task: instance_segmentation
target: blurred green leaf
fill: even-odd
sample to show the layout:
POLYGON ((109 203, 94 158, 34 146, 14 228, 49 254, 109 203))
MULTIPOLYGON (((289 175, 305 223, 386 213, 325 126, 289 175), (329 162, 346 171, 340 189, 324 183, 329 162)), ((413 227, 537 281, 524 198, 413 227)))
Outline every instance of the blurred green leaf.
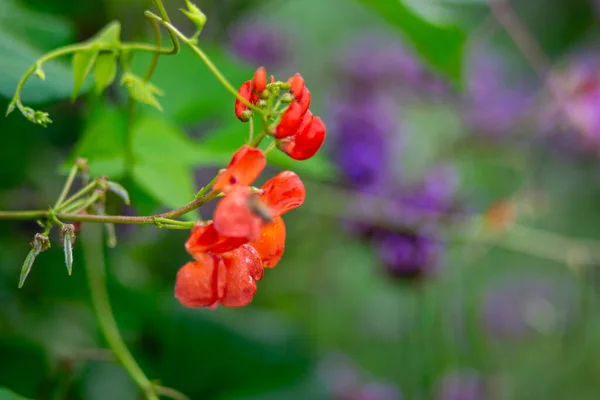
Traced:
POLYGON ((55 15, 36 11, 35 9, 29 9, 20 4, 23 2, 12 0, 2 0, 0 3, 0 27, 28 44, 40 49, 46 51, 65 44, 73 39, 74 33, 73 25, 70 21, 55 15))
POLYGON ((5 388, 0 388, 0 400, 27 400, 26 398, 16 394, 13 392, 5 388))
POLYGON ((133 149, 136 159, 148 163, 165 163, 190 166, 202 164, 205 154, 199 150, 198 145, 187 136, 177 125, 160 115, 145 114, 137 119, 132 128, 132 141, 133 149))
POLYGON ((401 0, 359 0, 368 7, 373 9, 395 26, 411 41, 417 51, 432 65, 444 73, 450 78, 456 81, 460 81, 462 72, 463 53, 466 36, 458 27, 450 26, 438 26, 424 19, 412 10, 401 0))
POLYGON ((126 72, 121 79, 121 84, 125 86, 129 94, 134 100, 150 105, 160 111, 164 110, 156 98, 157 94, 159 96, 165 95, 162 90, 150 82, 144 80, 138 76, 126 72))
POLYGON ((113 21, 108 24, 94 36, 87 41, 89 42, 107 44, 116 46, 120 44, 121 25, 119 21, 113 21))
POLYGON ((115 107, 103 106, 94 109, 88 119, 82 135, 77 144, 71 158, 67 165, 71 165, 76 156, 88 159, 91 174, 95 176, 105 175, 113 179, 121 177, 125 171, 125 148, 127 137, 127 119, 124 112, 115 107))
POLYGON ((77 96, 81 88, 85 82, 95 62, 98 55, 98 51, 94 50, 88 50, 75 53, 72 59, 73 81, 74 81, 73 90, 71 95, 71 99, 74 100, 77 96))
MULTIPOLYGON (((189 167, 178 163, 172 164, 163 159, 159 160, 140 162, 134 166, 133 176, 137 184, 145 191, 164 205, 173 208, 180 207, 193 200, 195 192, 195 185, 193 172, 189 167)), ((195 210, 181 218, 192 220, 199 218, 197 211, 195 210)))
POLYGON ((100 93, 113 82, 116 76, 117 70, 117 62, 116 57, 114 53, 100 53, 96 61, 94 72, 94 76, 96 85, 96 92, 100 93))
MULTIPOLYGON (((151 80, 165 91, 164 114, 178 122, 193 123, 210 116, 223 116, 234 119, 233 113, 234 97, 217 80, 203 63, 200 58, 185 46, 183 46, 179 55, 175 57, 162 57, 151 80)), ((230 58, 222 49, 206 44, 202 44, 203 49, 236 89, 244 81, 252 76, 252 69, 230 58)), ((137 74, 143 74, 147 68, 152 54, 143 53, 138 55, 134 58, 132 70, 137 74)))

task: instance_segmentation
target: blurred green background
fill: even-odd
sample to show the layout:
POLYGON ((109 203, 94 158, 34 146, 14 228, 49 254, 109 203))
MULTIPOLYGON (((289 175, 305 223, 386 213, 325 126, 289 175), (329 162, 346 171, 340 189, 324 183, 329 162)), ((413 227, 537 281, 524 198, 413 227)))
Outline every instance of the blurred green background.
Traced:
MULTIPOLYGON (((305 204, 285 217, 289 233, 282 263, 266 274, 251 305, 242 309, 192 310, 181 307, 172 294, 176 272, 189 258, 183 246, 187 233, 146 226, 118 227, 118 248, 106 250, 110 297, 122 335, 148 376, 195 399, 323 399, 356 400, 419 399, 467 400, 490 399, 597 399, 600 394, 600 330, 594 262, 582 263, 573 257, 583 237, 590 254, 600 252, 600 180, 597 156, 600 128, 600 64, 594 64, 600 23, 594 0, 532 0, 511 5, 552 66, 573 65, 581 52, 593 71, 568 95, 586 94, 572 103, 588 136, 565 127, 548 130, 538 116, 553 107, 544 84, 482 0, 199 0, 197 4, 209 18, 199 43, 236 88, 262 63, 282 81, 299 70, 313 94, 312 110, 329 125, 329 137, 322 151, 310 161, 296 162, 273 152, 264 181, 278 169, 293 169, 305 180, 308 196, 305 204), (355 218, 378 226, 382 221, 363 211, 347 176, 356 160, 340 151, 353 136, 345 131, 335 106, 363 98, 375 125, 390 117, 384 143, 392 152, 380 187, 400 189, 420 183, 439 162, 452 164, 458 183, 451 197, 470 219, 434 216, 435 234, 442 242, 442 253, 432 274, 391 273, 380 248, 348 226, 355 218), (490 206, 508 198, 513 199, 521 228, 494 237, 476 224, 490 206), (480 53, 490 57, 490 70, 476 71, 471 61, 480 53), (410 61, 395 59, 396 45, 409 50, 410 61), (523 97, 505 96, 504 89, 512 85, 523 97), (370 50, 385 42, 378 60, 370 50), (418 65, 418 79, 409 73, 412 61, 418 65), (370 101, 375 89, 382 106, 370 101), (370 82, 380 74, 383 83, 370 82)), ((233 116, 233 99, 186 46, 177 57, 162 57, 152 82, 164 90, 162 114, 142 104, 133 125, 128 126, 123 91, 117 83, 99 98, 88 84, 83 96, 71 103, 72 77, 68 58, 46 65, 46 82, 32 77, 23 91, 23 103, 49 112, 54 122, 47 129, 32 124, 16 112, 0 120, 0 210, 44 209, 57 198, 67 165, 77 156, 89 158, 92 174, 107 175, 129 188, 133 207, 122 207, 117 197, 109 199, 109 212, 148 215, 186 204, 246 139, 247 127, 233 116), (130 128, 137 163, 131 172, 125 168, 125 141, 130 128)), ((73 276, 68 276, 56 235, 53 248, 39 256, 23 289, 17 289, 19 271, 38 226, 34 223, 0 221, 0 389, 0 399, 137 399, 140 394, 124 370, 111 359, 92 312, 80 248, 76 246, 73 276)), ((152 40, 152 32, 142 12, 153 5, 147 0, 0 0, 0 109, 6 109, 20 75, 46 51, 89 38, 114 18, 121 21, 123 40, 152 40)), ((193 27, 178 10, 184 1, 164 1, 175 26, 190 35, 193 27)), ((150 58, 145 54, 135 54, 133 70, 142 75, 150 58)), ((410 207, 394 225, 415 227, 405 220, 410 207)), ((367 142, 376 134, 362 129, 367 142)), ((211 206, 198 210, 208 219, 211 206)))

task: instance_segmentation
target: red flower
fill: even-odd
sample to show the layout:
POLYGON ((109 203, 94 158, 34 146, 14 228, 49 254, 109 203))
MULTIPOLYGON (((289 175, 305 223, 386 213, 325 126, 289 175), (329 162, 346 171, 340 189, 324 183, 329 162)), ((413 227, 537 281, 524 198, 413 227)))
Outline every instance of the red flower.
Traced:
POLYGON ((175 286, 175 296, 183 306, 194 308, 205 307, 215 308, 225 293, 225 287, 226 283, 225 279, 227 272, 225 266, 221 257, 217 255, 208 253, 201 253, 196 256, 196 261, 189 262, 182 267, 177 274, 175 286))
POLYGON ((256 292, 256 281, 262 279, 264 272, 261 259, 259 254, 255 248, 249 245, 244 245, 231 252, 223 254, 223 260, 227 270, 225 292, 219 303, 226 307, 242 307, 248 305, 251 301, 256 292))
POLYGON ((299 73, 295 73, 288 81, 287 83, 290 87, 290 93, 297 99, 301 97, 304 89, 305 87, 305 82, 303 78, 299 73))
POLYGON ((252 80, 251 84, 251 88, 255 93, 260 94, 266 89, 267 81, 267 76, 266 71, 264 67, 259 67, 256 71, 252 80))
POLYGON ((264 268, 274 268, 283 255, 285 247, 286 229, 285 224, 281 216, 276 216, 271 223, 263 225, 261 232, 261 238, 258 240, 249 244, 256 249, 260 256, 264 268))
POLYGON ((238 184, 247 186, 253 183, 260 174, 266 165, 266 157, 262 150, 246 145, 244 145, 235 153, 224 171, 220 173, 213 187, 214 190, 218 190, 227 193, 233 186, 238 184))
POLYGON ((222 236, 215 228, 213 221, 199 225, 192 229, 191 234, 185 244, 186 250, 193 256, 203 253, 211 252, 212 253, 224 253, 235 249, 248 242, 248 238, 230 237, 222 236))
POLYGON ((266 182, 261 188, 261 194, 260 199, 268 206, 271 211, 273 216, 278 216, 298 207, 304 202, 306 195, 305 187, 297 174, 291 171, 283 171, 278 174, 266 182))
POLYGON ((262 279, 264 271, 259 253, 252 246, 244 245, 232 251, 220 255, 209 253, 201 253, 196 256, 196 261, 187 263, 178 271, 175 287, 175 296, 183 306, 194 308, 205 307, 215 308, 220 304, 227 307, 241 307, 250 303, 256 291, 256 281, 262 279))
POLYGON ((305 115, 308 111, 311 103, 311 96, 309 90, 304 86, 299 97, 292 101, 286 110, 282 114, 280 122, 277 126, 274 136, 275 138, 280 139, 288 137, 296 134, 300 126, 305 115))
MULTIPOLYGON (((235 115, 240 121, 245 122, 249 120, 250 116, 250 111, 246 104, 245 104, 238 98, 236 98, 235 105, 235 115)), ((238 91, 238 94, 249 102, 251 102, 251 98, 252 94, 251 89, 251 82, 250 80, 243 83, 238 91)))
POLYGON ((311 158, 321 147, 326 137, 326 128, 320 117, 309 116, 307 121, 296 134, 288 140, 280 142, 279 147, 282 151, 295 160, 305 160, 311 158))
POLYGON ((214 226, 218 233, 222 236, 237 238, 246 238, 251 241, 256 240, 260 237, 260 231, 263 219, 254 213, 250 206, 253 194, 248 186, 235 185, 231 191, 218 203, 214 213, 214 226))

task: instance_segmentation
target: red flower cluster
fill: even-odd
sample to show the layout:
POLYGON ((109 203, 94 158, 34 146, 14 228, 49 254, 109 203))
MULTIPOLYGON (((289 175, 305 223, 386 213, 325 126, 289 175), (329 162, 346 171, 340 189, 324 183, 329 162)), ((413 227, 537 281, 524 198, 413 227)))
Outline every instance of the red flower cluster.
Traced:
MULTIPOLYGON (((298 160, 306 160, 315 155, 322 145, 326 137, 326 127, 321 119, 313 115, 309 109, 311 102, 311 95, 302 76, 296 72, 286 83, 292 99, 288 106, 279 116, 279 120, 273 131, 269 132, 276 139, 279 149, 292 158, 298 160)), ((238 92, 241 97, 253 104, 257 104, 261 97, 275 95, 267 90, 267 75, 264 67, 260 67, 255 73, 253 79, 243 83, 238 92)), ((237 118, 244 122, 248 121, 251 117, 251 110, 240 100, 236 98, 235 107, 235 113, 237 118)), ((276 84, 275 79, 271 76, 271 84, 276 84)))
POLYGON ((285 245, 285 226, 281 215, 303 204, 306 195, 303 183, 294 172, 286 171, 280 173, 269 180, 258 190, 249 187, 266 166, 266 159, 262 150, 243 145, 234 155, 226 169, 221 172, 212 188, 222 192, 226 195, 217 205, 212 221, 201 224, 194 228, 186 244, 186 250, 196 259, 180 269, 177 275, 175 290, 175 297, 186 307, 216 307, 220 304, 227 307, 241 307, 250 303, 256 291, 256 281, 262 279, 264 268, 273 268, 282 257, 285 245))

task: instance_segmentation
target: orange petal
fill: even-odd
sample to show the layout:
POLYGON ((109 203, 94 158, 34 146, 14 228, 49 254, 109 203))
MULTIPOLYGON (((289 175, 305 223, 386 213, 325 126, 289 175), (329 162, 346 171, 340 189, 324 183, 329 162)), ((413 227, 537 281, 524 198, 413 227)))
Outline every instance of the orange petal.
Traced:
POLYGON ((183 306, 192 308, 209 307, 213 308, 217 306, 222 297, 224 296, 226 287, 226 277, 227 271, 224 263, 219 255, 204 254, 201 256, 196 257, 196 261, 187 263, 178 271, 175 286, 175 296, 183 306))
POLYGON ((297 174, 291 171, 283 171, 267 181, 261 188, 261 195, 260 199, 269 207, 274 216, 283 214, 293 209, 298 207, 304 202, 306 195, 305 187, 297 174))
MULTIPOLYGON (((236 98, 235 103, 235 114, 237 118, 243 122, 248 121, 248 117, 244 112, 249 109, 246 105, 236 98)), ((238 94, 243 98, 248 101, 250 101, 251 93, 251 81, 245 81, 238 90, 238 94)))
POLYGON ((259 252, 264 268, 274 268, 280 260, 284 252, 285 245, 286 231, 285 223, 280 216, 276 216, 271 223, 263 225, 261 232, 261 238, 257 241, 248 244, 252 246, 259 252))
POLYGON ((259 253, 251 246, 244 245, 239 248, 223 255, 224 263, 227 271, 226 276, 227 285, 224 295, 220 301, 221 305, 228 307, 243 307, 250 303, 256 291, 256 277, 262 278, 262 264, 259 253))
POLYGON ((267 82, 267 78, 266 69, 263 67, 259 67, 256 71, 252 80, 251 87, 255 92, 260 94, 261 93, 266 89, 267 82))
POLYGON ((248 185, 252 184, 260 174, 266 165, 266 157, 262 150, 246 145, 244 145, 234 154, 226 169, 220 174, 213 186, 213 190, 218 190, 227 193, 235 184, 248 185))
POLYGON ((237 248, 243 244, 248 242, 248 239, 236 237, 226 237, 219 234, 215 227, 213 222, 210 223, 196 226, 192 231, 185 245, 186 250, 193 256, 207 252, 218 253, 228 252, 237 248))
POLYGON ((260 236, 260 230, 262 223, 261 218, 253 213, 249 206, 252 193, 247 186, 236 185, 223 199, 219 201, 215 210, 213 219, 215 228, 220 236, 236 238, 243 238, 250 241, 257 240, 260 236))

